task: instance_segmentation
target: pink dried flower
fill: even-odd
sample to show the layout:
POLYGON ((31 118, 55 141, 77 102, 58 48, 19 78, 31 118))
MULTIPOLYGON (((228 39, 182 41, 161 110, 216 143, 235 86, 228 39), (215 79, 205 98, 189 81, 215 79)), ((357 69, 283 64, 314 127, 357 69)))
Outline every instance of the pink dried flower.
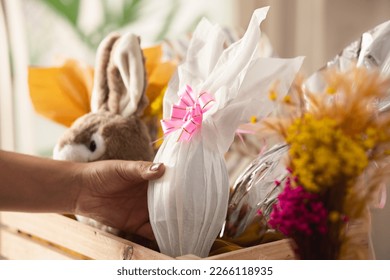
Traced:
POLYGON ((302 234, 309 236, 315 233, 325 234, 327 231, 327 211, 322 203, 318 194, 307 192, 302 186, 292 187, 290 178, 287 178, 283 192, 279 194, 277 203, 273 207, 269 222, 270 226, 278 230, 287 236, 291 236, 295 234, 302 234))

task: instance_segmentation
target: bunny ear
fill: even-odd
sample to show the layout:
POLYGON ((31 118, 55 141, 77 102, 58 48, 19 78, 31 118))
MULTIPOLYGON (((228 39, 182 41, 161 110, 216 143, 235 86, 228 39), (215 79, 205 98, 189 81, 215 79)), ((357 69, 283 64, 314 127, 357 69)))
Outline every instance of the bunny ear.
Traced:
POLYGON ((101 109, 108 110, 107 103, 108 105, 109 91, 107 80, 107 72, 108 66, 110 62, 111 52, 114 45, 120 36, 120 35, 116 33, 112 33, 105 38, 100 44, 97 50, 96 60, 95 67, 94 82, 91 99, 91 111, 95 113, 101 109))
MULTIPOLYGON (((120 38, 112 54, 112 58, 114 66, 114 71, 116 67, 119 71, 119 72, 124 88, 122 92, 118 92, 121 96, 116 96, 112 95, 111 109, 116 109, 117 112, 123 116, 128 116, 134 114, 140 115, 147 104, 147 99, 145 94, 146 82, 145 62, 140 44, 140 40, 138 36, 128 33, 120 38)), ((112 89, 118 88, 118 81, 113 80, 112 89)), ((110 86, 111 79, 108 80, 110 86)), ((117 92, 117 90, 113 90, 113 92, 117 92)))
POLYGON ((116 114, 119 114, 126 117, 134 114, 141 115, 148 102, 145 94, 146 82, 146 73, 144 63, 144 59, 139 37, 133 34, 129 33, 119 37, 113 34, 104 40, 98 50, 97 59, 98 72, 95 79, 95 86, 93 94, 91 107, 96 111, 102 108, 116 114))

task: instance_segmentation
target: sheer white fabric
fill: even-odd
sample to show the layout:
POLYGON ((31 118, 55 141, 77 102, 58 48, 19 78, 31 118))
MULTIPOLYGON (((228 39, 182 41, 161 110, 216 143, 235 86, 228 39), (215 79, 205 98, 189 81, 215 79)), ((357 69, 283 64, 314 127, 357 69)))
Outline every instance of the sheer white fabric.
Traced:
POLYGON ((201 128, 190 141, 178 141, 180 129, 166 136, 155 158, 154 162, 163 162, 166 166, 165 175, 160 179, 149 183, 148 198, 150 221, 161 252, 174 257, 189 254, 206 257, 224 222, 226 215, 229 191, 229 181, 223 156, 233 141, 235 132, 239 125, 254 115, 266 116, 272 109, 268 95, 269 86, 278 79, 280 83, 280 94, 285 94, 302 62, 302 58, 288 59, 265 58, 259 57, 258 44, 261 34, 259 26, 266 16, 269 7, 255 10, 245 35, 241 39, 224 50, 225 39, 221 28, 204 19, 198 25, 191 40, 185 61, 178 69, 177 73, 170 83, 164 98, 164 118, 169 119, 172 105, 179 101, 178 90, 189 84, 197 94, 207 90, 216 100, 211 109, 204 114, 201 128))

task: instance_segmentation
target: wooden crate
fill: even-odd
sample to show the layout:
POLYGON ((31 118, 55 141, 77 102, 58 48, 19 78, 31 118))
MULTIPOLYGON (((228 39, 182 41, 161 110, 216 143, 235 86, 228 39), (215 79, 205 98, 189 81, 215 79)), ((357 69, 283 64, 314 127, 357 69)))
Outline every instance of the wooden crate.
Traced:
MULTIPOLYGON (((56 214, 30 214, 24 213, 2 212, 0 216, 0 258, 7 259, 89 259, 112 260, 173 260, 173 258, 147 248, 135 243, 102 231, 91 227, 64 216, 56 214)), ((226 260, 233 259, 250 260, 279 259, 284 260, 293 259, 294 255, 288 240, 282 240, 205 258, 212 260, 226 260)), ((365 233, 355 230, 360 245, 367 249, 367 253, 364 258, 370 259, 372 256, 367 236, 365 233)), ((175 259, 200 259, 196 256, 187 255, 175 259)))

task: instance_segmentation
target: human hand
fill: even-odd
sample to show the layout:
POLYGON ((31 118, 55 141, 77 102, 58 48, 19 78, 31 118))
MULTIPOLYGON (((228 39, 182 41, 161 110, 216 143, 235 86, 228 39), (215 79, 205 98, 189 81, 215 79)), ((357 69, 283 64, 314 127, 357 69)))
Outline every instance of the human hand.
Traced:
POLYGON ((161 177, 164 173, 165 169, 164 165, 141 161, 126 161, 113 160, 109 161, 100 161, 84 164, 79 174, 81 175, 79 192, 75 204, 74 214, 89 217, 102 223, 109 226, 150 239, 154 239, 153 231, 149 222, 149 218, 147 202, 147 194, 148 180, 153 180, 161 177))

